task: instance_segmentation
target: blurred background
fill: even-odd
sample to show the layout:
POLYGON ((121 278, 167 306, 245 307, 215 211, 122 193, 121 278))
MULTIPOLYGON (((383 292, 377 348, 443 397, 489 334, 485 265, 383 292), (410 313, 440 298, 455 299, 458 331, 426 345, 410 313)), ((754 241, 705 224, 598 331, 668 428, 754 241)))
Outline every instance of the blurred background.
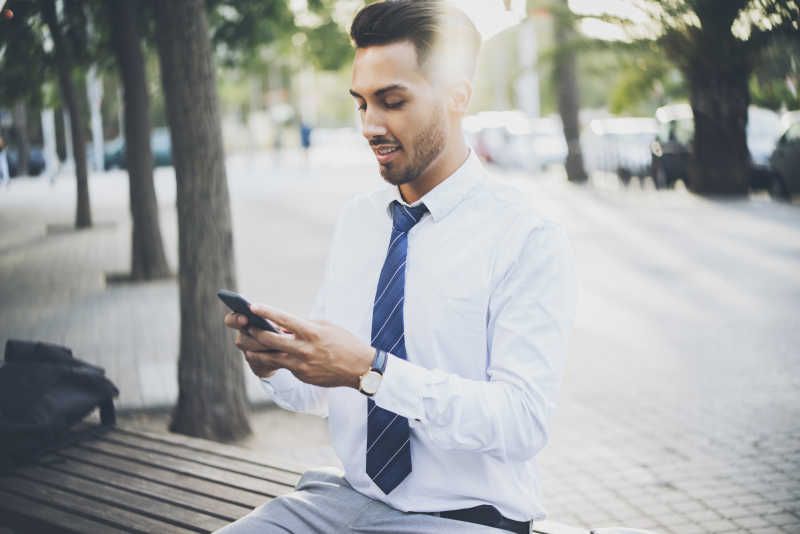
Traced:
MULTIPOLYGON (((516 184, 538 212, 564 225, 574 247, 580 283, 578 315, 549 446, 540 457, 545 501, 553 520, 584 526, 623 524, 665 532, 800 532, 800 209, 795 195, 800 192, 800 8, 795 0, 462 0, 454 2, 473 19, 484 40, 464 132, 494 178, 516 184)), ((353 53, 347 31, 363 0, 218 0, 169 2, 98 0, 0 0, 0 180, 0 339, 34 339, 67 345, 81 358, 102 366, 119 388, 124 423, 227 440, 310 464, 335 463, 325 421, 279 411, 233 353, 234 379, 215 366, 224 350, 196 343, 202 324, 220 325, 224 309, 211 298, 190 310, 179 287, 233 286, 249 298, 305 316, 318 289, 333 223, 344 200, 382 184, 348 90, 353 53), (220 276, 210 277, 178 245, 183 240, 230 234, 234 254, 225 254, 220 276), (233 413, 229 428, 197 424, 209 414, 178 402, 180 390, 208 396, 233 413), (217 390, 178 377, 178 359, 191 362, 221 385, 217 390), (225 195, 203 196, 203 184, 224 184, 225 195)), ((229 347, 231 337, 218 327, 210 337, 229 347)))

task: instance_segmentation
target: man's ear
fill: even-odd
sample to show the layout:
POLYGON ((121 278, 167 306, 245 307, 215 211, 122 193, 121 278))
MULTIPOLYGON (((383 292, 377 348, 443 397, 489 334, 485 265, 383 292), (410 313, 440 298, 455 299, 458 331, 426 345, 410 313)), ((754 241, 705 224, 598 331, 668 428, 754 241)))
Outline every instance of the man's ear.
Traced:
POLYGON ((448 106, 450 111, 456 113, 463 115, 466 114, 469 107, 472 93, 472 86, 470 82, 465 79, 462 79, 451 84, 448 89, 448 106))

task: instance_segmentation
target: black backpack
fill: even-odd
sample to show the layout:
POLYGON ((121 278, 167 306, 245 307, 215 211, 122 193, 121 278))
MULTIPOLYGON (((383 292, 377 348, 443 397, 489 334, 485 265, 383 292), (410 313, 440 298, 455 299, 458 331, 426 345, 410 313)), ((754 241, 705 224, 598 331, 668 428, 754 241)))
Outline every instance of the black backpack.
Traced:
POLYGON ((80 421, 99 406, 102 425, 115 424, 115 411, 112 399, 120 392, 106 376, 103 369, 74 358, 70 349, 61 346, 39 342, 8 340, 5 349, 5 361, 0 367, 0 470, 11 467, 37 456, 58 445, 72 425, 80 421))

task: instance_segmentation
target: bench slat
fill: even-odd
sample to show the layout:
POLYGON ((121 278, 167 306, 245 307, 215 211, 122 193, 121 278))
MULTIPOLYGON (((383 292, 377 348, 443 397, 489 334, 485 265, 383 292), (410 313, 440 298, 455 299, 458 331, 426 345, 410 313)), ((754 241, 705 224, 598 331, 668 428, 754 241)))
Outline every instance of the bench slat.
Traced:
POLYGON ((47 532, 53 534, 69 533, 94 534, 126 534, 132 532, 128 530, 122 530, 106 523, 100 523, 25 497, 0 491, 0 524, 13 528, 22 529, 23 532, 47 532))
POLYGON ((296 473, 282 469, 250 461, 246 461, 221 455, 215 452, 207 452, 183 446, 128 433, 112 431, 102 435, 100 439, 106 441, 192 461, 238 473, 261 478, 282 484, 294 486, 300 478, 296 473))
MULTIPOLYGON (((137 492, 149 497, 161 500, 229 521, 233 521, 250 512, 253 507, 234 504, 223 501, 216 497, 196 493, 190 488, 178 488, 102 467, 66 458, 60 458, 55 461, 44 462, 43 466, 53 470, 88 479, 119 488, 137 492)), ((262 497, 259 502, 265 502, 262 497)))
POLYGON ((290 485, 280 484, 259 478, 232 472, 223 469, 197 464, 191 461, 168 457, 158 453, 154 453, 102 441, 93 441, 79 444, 79 448, 107 454, 114 457, 126 459, 174 471, 188 476, 225 484, 238 488, 260 493, 267 497, 273 497, 287 492, 294 488, 290 485))
MULTIPOLYGON (((127 528, 132 532, 157 532, 167 534, 185 534, 191 532, 203 532, 198 530, 191 530, 158 520, 127 510, 110 506, 94 498, 90 498, 44 484, 16 476, 0 477, 0 490, 20 496, 24 496, 37 501, 51 504, 63 510, 92 520, 106 522, 118 528, 127 528)), ((19 513, 29 514, 36 518, 35 510, 20 510, 19 513)))
POLYGON ((23 465, 8 473, 0 474, 0 525, 35 532, 93 533, 154 532, 169 534, 213 531, 245 515, 271 498, 292 491, 305 467, 277 458, 268 459, 236 447, 178 435, 156 434, 129 429, 110 429, 91 424, 81 424, 58 447, 32 465, 23 465))
MULTIPOLYGON (((124 509, 141 514, 166 523, 171 523, 183 528, 200 531, 213 531, 225 525, 231 521, 211 516, 201 511, 190 510, 185 507, 108 485, 51 469, 43 466, 36 466, 25 469, 24 478, 40 484, 45 484, 78 495, 102 502, 101 506, 108 506, 124 509)), ((91 515, 92 511, 85 509, 81 511, 91 515)), ((96 502, 92 508, 97 508, 96 502)))
POLYGON ((295 473, 298 477, 310 467, 292 460, 260 452, 255 452, 245 449, 198 438, 172 433, 157 433, 136 429, 123 425, 114 428, 114 432, 144 437, 148 439, 185 447, 190 449, 218 454, 224 457, 239 461, 246 461, 262 465, 277 467, 283 470, 295 473))
MULTIPOLYGON (((188 481, 186 475, 164 468, 102 454, 92 451, 73 447, 59 451, 58 456, 132 476, 173 487, 181 487, 200 494, 252 509, 267 501, 270 497, 250 491, 219 484, 215 482, 197 478, 192 478, 188 481)), ((289 492, 288 487, 283 493, 289 492)))

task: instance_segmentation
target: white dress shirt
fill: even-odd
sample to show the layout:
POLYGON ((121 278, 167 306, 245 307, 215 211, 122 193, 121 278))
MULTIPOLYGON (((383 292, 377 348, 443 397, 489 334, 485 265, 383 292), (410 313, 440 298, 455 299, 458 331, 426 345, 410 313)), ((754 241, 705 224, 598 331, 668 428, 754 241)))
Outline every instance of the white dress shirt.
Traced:
MULTIPOLYGON (((473 150, 462 166, 420 200, 430 210, 408 233, 404 312, 406 360, 391 355, 374 401, 380 406, 410 419, 412 473, 386 496, 366 474, 367 397, 352 388, 323 388, 302 383, 284 368, 263 382, 277 404, 287 409, 327 416, 334 449, 344 466, 346 479, 357 491, 403 511, 446 511, 491 503, 512 520, 544 519, 535 457, 547 441, 548 424, 555 407, 574 310, 574 275, 569 244, 560 228, 536 216, 520 191, 489 178, 473 150)), ((402 199, 397 188, 387 185, 384 189, 356 197, 345 206, 337 222, 323 283, 311 316, 340 325, 369 343, 371 333, 372 307, 392 228, 390 202, 402 199)))

